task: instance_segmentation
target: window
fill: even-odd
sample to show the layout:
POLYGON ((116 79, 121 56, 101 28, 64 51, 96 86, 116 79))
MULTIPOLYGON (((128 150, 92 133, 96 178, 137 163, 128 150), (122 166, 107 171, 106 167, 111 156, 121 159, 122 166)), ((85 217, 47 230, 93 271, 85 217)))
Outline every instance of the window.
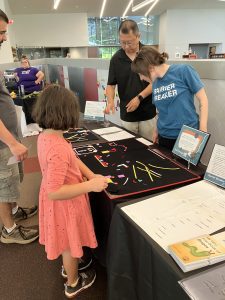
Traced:
MULTIPOLYGON (((89 45, 108 46, 119 46, 118 29, 121 22, 123 18, 117 17, 107 17, 102 19, 98 18, 88 18, 89 43, 89 45)), ((158 45, 159 20, 159 16, 151 16, 147 17, 135 16, 137 17, 132 16, 127 19, 132 19, 137 22, 140 30, 142 43, 150 45, 158 45)))

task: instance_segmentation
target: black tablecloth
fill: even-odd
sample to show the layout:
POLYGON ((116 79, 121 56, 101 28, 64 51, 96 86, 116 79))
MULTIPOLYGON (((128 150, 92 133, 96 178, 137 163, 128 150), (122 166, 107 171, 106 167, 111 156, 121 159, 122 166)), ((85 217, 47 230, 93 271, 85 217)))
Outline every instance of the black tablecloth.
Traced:
MULTIPOLYGON (((116 205, 112 219, 110 228, 108 241, 107 260, 108 286, 108 300, 188 300, 189 298, 177 282, 184 278, 198 273, 212 267, 210 266, 189 272, 185 273, 181 270, 167 252, 163 250, 160 246, 123 212, 121 208, 129 203, 116 205)), ((137 202, 135 199, 128 204, 137 202)), ((224 231, 224 228, 218 231, 219 232, 224 231)), ((147 197, 141 199, 145 200, 147 197)), ((219 263, 223 264, 224 262, 219 263)))
MULTIPOLYGON (((178 280, 184 277, 184 273, 179 268, 168 254, 161 248, 125 214, 121 209, 121 205, 118 205, 114 212, 111 224, 108 243, 107 260, 108 284, 108 300, 188 300, 189 298, 178 284, 178 280)), ((189 272, 188 275, 193 274, 189 272)))
MULTIPOLYGON (((106 266, 106 256, 109 230, 113 213, 118 204, 124 204, 129 202, 133 199, 131 197, 127 197, 122 199, 113 199, 113 200, 108 197, 106 193, 102 192, 102 193, 90 193, 90 201, 93 218, 95 230, 98 243, 98 248, 93 251, 95 256, 103 266, 106 266)), ((202 176, 204 172, 204 168, 195 168, 195 170, 198 174, 202 176)), ((140 201, 141 197, 136 195, 135 202, 140 201)), ((152 195, 157 193, 157 191, 152 191, 151 194, 152 195)))
POLYGON ((35 94, 34 96, 28 97, 27 98, 19 97, 15 98, 14 101, 15 105, 20 106, 22 106, 22 109, 25 115, 26 123, 27 125, 32 123, 36 123, 32 116, 32 112, 34 105, 36 102, 37 97, 35 94))

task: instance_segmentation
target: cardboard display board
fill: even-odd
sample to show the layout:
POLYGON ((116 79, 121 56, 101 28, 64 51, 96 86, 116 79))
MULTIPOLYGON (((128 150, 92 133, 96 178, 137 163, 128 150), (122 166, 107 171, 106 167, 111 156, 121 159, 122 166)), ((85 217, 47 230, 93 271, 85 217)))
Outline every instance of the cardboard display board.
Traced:
POLYGON ((125 196, 138 194, 168 187, 181 185, 185 183, 192 182, 200 179, 200 177, 161 154, 156 153, 145 145, 134 139, 128 139, 115 142, 112 142, 74 147, 74 151, 87 166, 94 172, 109 177, 109 187, 105 190, 109 193, 109 197, 114 199, 121 198, 125 196))

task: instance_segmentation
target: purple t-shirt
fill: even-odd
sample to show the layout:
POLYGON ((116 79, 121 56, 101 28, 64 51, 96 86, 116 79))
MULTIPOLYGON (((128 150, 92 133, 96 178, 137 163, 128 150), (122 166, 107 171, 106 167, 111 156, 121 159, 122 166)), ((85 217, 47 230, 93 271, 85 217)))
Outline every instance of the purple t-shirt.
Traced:
POLYGON ((38 69, 33 67, 28 67, 30 68, 18 68, 15 70, 15 74, 16 72, 18 77, 19 77, 18 86, 23 85, 26 93, 31 93, 35 91, 40 91, 42 86, 41 84, 36 84, 35 82, 37 79, 36 75, 39 71, 38 69))

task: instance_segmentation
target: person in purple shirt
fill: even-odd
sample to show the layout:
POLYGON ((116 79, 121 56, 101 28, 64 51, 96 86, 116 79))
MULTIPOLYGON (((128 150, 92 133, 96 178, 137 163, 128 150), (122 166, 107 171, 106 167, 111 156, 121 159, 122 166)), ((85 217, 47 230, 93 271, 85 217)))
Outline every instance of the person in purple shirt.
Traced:
POLYGON ((16 69, 14 74, 17 82, 18 86, 23 86, 24 88, 24 92, 27 94, 40 91, 42 88, 42 81, 44 77, 44 73, 36 68, 30 66, 30 62, 26 56, 22 56, 21 61, 21 67, 16 69))

